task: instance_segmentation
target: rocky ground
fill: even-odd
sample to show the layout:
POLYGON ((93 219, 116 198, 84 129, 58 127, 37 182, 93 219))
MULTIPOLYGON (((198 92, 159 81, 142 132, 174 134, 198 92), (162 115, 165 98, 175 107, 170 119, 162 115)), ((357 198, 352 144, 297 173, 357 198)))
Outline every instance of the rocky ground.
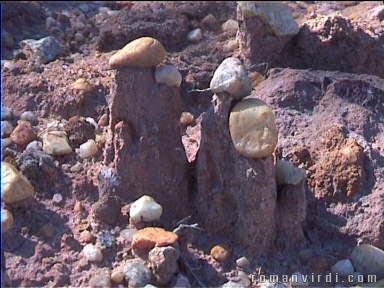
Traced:
MULTIPOLYGON (((265 18, 257 16, 252 8, 232 2, 137 2, 129 1, 61 2, 25 1, 2 3, 2 187, 2 267, 4 284, 11 287, 29 286, 154 287, 282 287, 289 284, 266 284, 257 280, 260 275, 326 274, 332 273, 361 275, 367 283, 367 274, 376 274, 379 281, 384 275, 384 217, 384 7, 380 1, 365 2, 353 1, 286 1, 272 8, 264 7, 265 18), (275 116, 276 132, 270 123, 264 124, 271 139, 278 139, 276 150, 254 160, 232 143, 229 130, 240 129, 231 120, 233 108, 239 100, 208 88, 218 66, 228 56, 243 60, 252 90, 246 94, 250 107, 260 107, 275 116), (109 62, 112 55, 129 42, 143 36, 150 36, 159 40, 166 50, 164 62, 178 69, 165 72, 182 78, 174 83, 160 84, 153 68, 111 67, 109 62), (281 15, 275 19, 268 17, 268 10, 281 15), (262 99, 270 108, 265 107, 254 99, 262 99), (285 16, 292 15, 297 27, 285 16)), ((325 283, 324 279, 309 286, 335 286, 341 283, 325 283)), ((153 53, 140 60, 149 62, 153 53)), ((339 287, 358 285, 344 282, 339 287)))

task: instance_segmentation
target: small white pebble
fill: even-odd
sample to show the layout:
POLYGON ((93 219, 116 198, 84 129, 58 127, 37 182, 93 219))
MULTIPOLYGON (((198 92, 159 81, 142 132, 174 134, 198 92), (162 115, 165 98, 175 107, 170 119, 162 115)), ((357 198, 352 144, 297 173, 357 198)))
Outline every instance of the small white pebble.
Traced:
POLYGON ((82 159, 91 157, 97 153, 98 151, 98 147, 96 143, 93 139, 92 139, 80 145, 79 149, 77 149, 77 152, 82 159))
POLYGON ((103 255, 100 249, 101 248, 99 248, 92 244, 88 244, 84 246, 83 250, 83 254, 86 259, 91 262, 98 262, 102 261, 103 257, 103 255))
POLYGON ((187 40, 191 42, 197 42, 201 40, 203 35, 202 34, 202 30, 199 28, 197 28, 189 32, 187 36, 187 40))
POLYGON ((57 193, 53 195, 52 201, 57 204, 61 203, 63 199, 63 196, 59 193, 57 193))

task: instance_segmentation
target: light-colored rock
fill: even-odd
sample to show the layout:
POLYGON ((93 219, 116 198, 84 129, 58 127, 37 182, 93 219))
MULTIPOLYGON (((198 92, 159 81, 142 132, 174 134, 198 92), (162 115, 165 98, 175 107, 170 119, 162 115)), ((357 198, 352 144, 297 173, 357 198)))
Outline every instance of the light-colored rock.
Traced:
POLYGON ((23 146, 25 146, 36 139, 37 139, 37 136, 32 127, 30 122, 21 120, 16 127, 12 132, 10 138, 11 136, 12 141, 17 144, 23 146))
POLYGON ((331 267, 331 272, 333 273, 337 273, 341 276, 345 276, 345 277, 354 273, 354 268, 350 260, 349 259, 345 259, 337 262, 331 267))
POLYGON ((4 120, 11 120, 13 117, 13 110, 11 108, 3 107, 1 109, 1 118, 2 122, 4 120))
POLYGON ((166 84, 167 86, 176 87, 180 87, 182 80, 182 76, 178 69, 173 65, 161 65, 157 67, 156 66, 155 74, 155 78, 156 82, 162 84, 166 84))
POLYGON ((295 166, 295 165, 288 161, 284 160, 278 160, 276 164, 276 180, 278 185, 286 185, 284 184, 296 185, 300 183, 305 177, 306 174, 304 169, 295 166))
POLYGON ((191 113, 187 112, 182 112, 180 118, 180 124, 184 126, 186 126, 192 124, 194 121, 194 117, 191 113))
POLYGON ((304 276, 303 274, 299 272, 296 272, 291 275, 290 280, 291 286, 296 287, 307 287, 308 285, 308 281, 304 281, 307 280, 302 276, 304 276))
POLYGON ((98 122, 98 126, 103 127, 105 127, 109 125, 109 115, 107 114, 103 114, 100 118, 98 122))
POLYGON ((236 35, 238 28, 238 22, 236 20, 230 19, 228 20, 222 24, 222 30, 225 32, 229 33, 231 35, 236 35))
POLYGON ((123 282, 124 280, 125 275, 121 269, 119 268, 118 268, 113 271, 112 270, 111 276, 111 280, 116 283, 119 284, 123 282))
POLYGON ((216 261, 221 262, 225 262, 228 258, 230 254, 230 252, 227 248, 222 245, 216 245, 211 249, 210 253, 211 257, 213 257, 216 261))
POLYGON ((89 287, 94 288, 106 288, 111 287, 111 279, 110 275, 108 271, 102 271, 100 272, 99 272, 90 279, 89 283, 89 287))
POLYGON ((25 150, 30 151, 34 150, 38 150, 41 151, 43 146, 41 142, 37 140, 31 142, 27 145, 25 150))
POLYGON ((14 129, 13 125, 8 121, 1 121, 1 138, 4 138, 9 137, 14 129))
POLYGON ((171 287, 174 288, 190 288, 192 287, 187 277, 179 273, 177 276, 175 284, 171 287))
POLYGON ((202 39, 203 35, 202 30, 199 28, 197 28, 191 31, 187 34, 187 40, 191 42, 195 42, 194 43, 198 42, 202 39))
POLYGON ((103 257, 103 256, 102 252, 100 248, 92 244, 89 244, 85 245, 82 251, 85 258, 90 262, 98 262, 102 261, 103 257))
POLYGON ((250 263, 248 259, 245 257, 241 257, 236 260, 236 264, 239 268, 246 269, 250 267, 250 263))
POLYGON ((55 37, 50 36, 37 40, 31 39, 27 39, 20 42, 20 46, 25 53, 39 62, 45 64, 53 60, 58 56, 64 52, 64 47, 57 41, 55 37))
POLYGON ((79 149, 77 150, 80 157, 84 159, 87 158, 89 158, 95 155, 98 151, 98 147, 96 143, 93 139, 92 139, 80 145, 79 149))
POLYGON ((68 142, 67 134, 63 131, 49 131, 45 133, 44 133, 42 137, 43 141, 43 149, 46 153, 51 155, 58 156, 67 155, 72 153, 72 149, 68 142))
POLYGON ((173 247, 167 246, 169 247, 156 247, 152 249, 149 253, 148 262, 149 260, 149 267, 154 275, 155 278, 158 284, 162 285, 167 285, 178 270, 178 265, 177 261, 179 257, 179 251, 173 247))
POLYGON ((155 201, 152 197, 145 195, 140 198, 131 204, 130 211, 130 219, 132 223, 145 222, 149 222, 154 221, 159 219, 162 213, 162 206, 155 201))
POLYGON ((250 81, 251 79, 252 87, 255 87, 267 78, 260 73, 258 72, 252 72, 248 74, 250 81))
POLYGON ((229 121, 229 128, 233 144, 238 152, 247 157, 254 158, 260 158, 269 156, 274 152, 278 139, 278 132, 275 121, 275 118, 272 109, 267 104, 260 100, 255 98, 246 98, 235 105, 230 114, 229 121))
POLYGON ((246 286, 245 286, 240 282, 229 281, 227 282, 220 287, 222 288, 246 288, 246 286))
POLYGON ((10 229, 13 224, 14 220, 12 215, 11 212, 3 207, 1 209, 1 222, 2 232, 6 232, 10 229))
POLYGON ((1 167, 1 176, 2 198, 6 204, 10 204, 24 200, 33 196, 35 193, 34 187, 29 183, 28 179, 21 174, 13 165, 7 162, 2 162, 1 167))
POLYGON ((224 44, 223 49, 224 52, 231 52, 237 49, 238 49, 239 45, 237 40, 235 39, 231 39, 229 40, 224 44))
POLYGON ((63 197, 60 193, 56 193, 53 195, 52 202, 56 204, 60 204, 62 202, 63 198, 63 197))
POLYGON ((377 280, 384 278, 384 251, 374 246, 367 244, 363 244, 354 248, 350 257, 351 260, 356 271, 361 272, 364 276, 373 275, 377 275, 377 280))
POLYGON ((262 21, 270 27, 276 36, 290 36, 295 35, 299 32, 299 27, 294 19, 291 11, 288 5, 284 3, 276 2, 268 2, 238 1, 238 9, 240 9, 242 14, 245 18, 255 17, 259 17, 262 21))
POLYGON ((89 231, 87 230, 85 230, 81 232, 79 236, 79 241, 83 243, 90 243, 94 241, 95 239, 94 235, 89 231))
POLYGON ((123 271, 125 275, 125 278, 128 283, 129 288, 130 287, 142 287, 148 284, 151 280, 152 275, 150 270, 146 267, 144 262, 142 260, 138 259, 131 259, 133 260, 128 260, 124 266, 123 271))
POLYGON ((120 66, 141 67, 152 67, 157 65, 161 63, 165 59, 166 52, 162 44, 158 40, 151 37, 141 37, 129 43, 111 57, 109 61, 109 65, 113 68, 120 66))
POLYGON ((31 124, 35 124, 37 122, 37 118, 35 114, 31 111, 27 111, 23 112, 20 116, 20 119, 26 121, 30 122, 31 124))
POLYGON ((93 87, 87 79, 83 78, 79 78, 72 84, 72 88, 76 90, 80 91, 84 93, 89 93, 93 91, 93 87))
POLYGON ((231 96, 235 98, 241 98, 249 95, 251 91, 251 83, 248 77, 247 71, 239 59, 233 57, 229 57, 224 60, 218 67, 214 73, 213 77, 210 83, 210 87, 212 91, 216 94, 226 92, 231 96))
POLYGON ((135 232, 133 236, 132 243, 132 249, 137 251, 144 250, 148 250, 155 247, 173 246, 177 242, 178 238, 177 234, 172 232, 167 231, 162 228, 156 227, 146 227, 135 232))

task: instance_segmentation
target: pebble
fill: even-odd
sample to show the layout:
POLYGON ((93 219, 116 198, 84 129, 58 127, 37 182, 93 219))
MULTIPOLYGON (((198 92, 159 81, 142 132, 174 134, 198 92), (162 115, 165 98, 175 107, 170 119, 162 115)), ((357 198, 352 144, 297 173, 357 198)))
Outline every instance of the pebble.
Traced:
POLYGON ((13 131, 10 136, 13 142, 19 145, 24 146, 37 139, 37 136, 32 127, 30 122, 26 121, 19 121, 19 123, 13 131))
POLYGON ((163 210, 161 205, 156 202, 153 198, 147 195, 145 195, 140 198, 132 203, 130 207, 130 220, 132 223, 149 222, 155 221, 159 219, 161 217, 162 211, 163 210))
POLYGON ((279 37, 290 36, 296 35, 299 31, 299 26, 295 21, 289 6, 284 3, 253 2, 247 1, 238 1, 238 8, 241 12, 242 15, 246 18, 254 17, 258 17, 271 28, 275 35, 279 37))
POLYGON ((156 82, 160 84, 164 84, 171 87, 180 87, 182 80, 182 76, 178 69, 173 65, 161 65, 156 67, 155 74, 155 78, 156 82))
POLYGON ((13 165, 7 162, 2 162, 1 169, 1 176, 2 198, 5 204, 10 204, 24 200, 33 196, 35 193, 34 187, 29 183, 28 179, 21 174, 13 165))
POLYGON ((56 193, 53 195, 52 202, 56 204, 60 204, 62 202, 63 198, 63 197, 60 193, 56 193))
POLYGON ((91 262, 98 262, 102 261, 103 257, 103 256, 102 252, 100 248, 92 244, 88 244, 84 246, 83 250, 83 254, 86 259, 91 262))
POLYGON ((193 43, 199 42, 202 38, 203 37, 202 30, 199 28, 197 28, 191 31, 187 34, 187 40, 191 42, 195 42, 193 43))
POLYGON ((72 88, 78 91, 80 91, 84 93, 89 93, 93 91, 93 87, 87 79, 83 78, 79 78, 72 84, 72 88))
POLYGON ((123 271, 127 282, 129 287, 142 287, 146 285, 151 281, 152 275, 150 270, 146 267, 144 262, 142 260, 138 259, 131 259, 133 260, 128 260, 124 266, 123 271))
POLYGON ((42 137, 43 141, 43 149, 46 153, 54 156, 58 156, 67 155, 72 153, 72 149, 68 142, 67 134, 63 131, 50 131, 45 133, 44 133, 42 137))
POLYGON ((267 104, 260 100, 255 98, 250 98, 248 99, 244 99, 235 105, 230 113, 229 120, 229 128, 232 141, 237 151, 244 156, 252 158, 261 158, 270 156, 274 151, 278 141, 278 132, 273 111, 267 104))
POLYGON ((102 288, 111 287, 111 279, 110 275, 108 271, 101 271, 103 272, 99 272, 90 279, 89 283, 89 287, 96 288, 102 288))
POLYGON ((37 118, 35 114, 31 111, 26 111, 21 114, 20 119, 26 121, 30 122, 32 124, 36 124, 37 122, 37 118))
POLYGON ((109 114, 105 113, 107 114, 103 114, 100 118, 97 124, 99 125, 97 126, 103 127, 107 127, 109 124, 109 114))
POLYGON ((228 258, 230 254, 229 250, 225 247, 222 245, 216 245, 211 249, 210 254, 216 261, 221 262, 225 262, 228 258))
POLYGON ((345 259, 337 262, 331 267, 331 272, 334 273, 338 273, 340 276, 345 277, 354 273, 354 268, 350 260, 349 259, 345 259))
POLYGON ((225 33, 226 32, 231 35, 236 35, 238 28, 238 22, 236 20, 230 19, 228 20, 222 24, 222 29, 225 33))
POLYGON ((63 46, 57 41, 55 37, 49 36, 38 40, 30 39, 23 40, 19 44, 23 51, 26 51, 26 54, 31 54, 32 57, 40 63, 45 64, 54 60, 58 56, 62 54, 65 50, 63 46))
POLYGON ((363 245, 356 246, 352 252, 350 258, 356 270, 361 273, 365 276, 372 275, 377 275, 377 280, 384 278, 384 251, 374 246, 367 244, 361 244, 363 245))
POLYGON ((81 232, 79 236, 79 241, 83 243, 90 243, 94 241, 95 239, 94 235, 89 231, 87 230, 85 230, 81 232))
POLYGON ((248 269, 250 267, 250 263, 248 259, 245 257, 241 257, 236 260, 236 265, 240 268, 244 269, 248 269))
MULTIPOLYGON (((157 227, 147 227, 137 231, 133 236, 132 243, 132 249, 140 252, 140 250, 147 250, 151 249, 156 246, 157 247, 172 246, 177 243, 178 235, 175 233, 167 231, 165 229, 157 227)), ((140 253, 135 253, 138 254, 140 253)))
POLYGON ((123 282, 124 280, 125 275, 121 269, 115 269, 111 274, 111 280, 116 283, 119 284, 123 282))
POLYGON ((149 266, 158 284, 162 286, 167 285, 178 270, 178 265, 179 251, 173 247, 167 246, 169 247, 156 247, 151 250, 148 257, 149 266))
POLYGON ((8 121, 1 121, 1 138, 5 138, 10 136, 14 129, 13 125, 8 121))
POLYGON ((223 288, 246 288, 246 286, 245 286, 241 283, 239 282, 229 281, 225 283, 220 287, 223 288))
POLYGON ((30 151, 34 150, 39 151, 41 151, 43 146, 41 142, 37 140, 35 140, 31 142, 27 145, 25 150, 30 151))
POLYGON ((184 126, 187 126, 193 123, 194 121, 194 117, 191 113, 187 112, 182 112, 180 118, 180 124, 184 126))
POLYGON ((237 49, 239 45, 238 46, 238 41, 235 39, 231 39, 229 40, 224 44, 223 49, 224 52, 231 52, 237 49))
POLYGON ((251 285, 251 281, 248 274, 242 271, 239 271, 238 273, 238 277, 240 281, 239 282, 246 287, 249 287, 251 285))
POLYGON ((1 109, 1 118, 2 122, 4 120, 11 120, 13 117, 13 110, 11 108, 3 107, 1 109))
POLYGON ((218 67, 215 71, 212 79, 210 83, 210 89, 215 93, 228 93, 231 97, 236 98, 241 98, 249 95, 252 89, 250 79, 248 78, 248 74, 244 66, 239 59, 233 57, 229 57, 224 60, 218 67))
POLYGON ((192 287, 187 277, 179 273, 177 276, 175 284, 171 287, 174 288, 190 288, 192 287))
POLYGON ((3 207, 1 209, 1 221, 2 233, 7 232, 12 226, 14 222, 13 216, 12 216, 11 212, 3 207))
POLYGON ((278 160, 275 167, 276 169, 276 180, 278 185, 297 185, 303 181, 306 175, 305 170, 296 166, 290 162, 285 160, 278 160))
POLYGON ((203 18, 201 22, 201 23, 207 27, 212 28, 210 29, 214 28, 217 23, 218 22, 216 17, 214 15, 210 14, 209 14, 203 18))
POLYGON ((89 158, 95 155, 98 151, 98 147, 96 143, 93 139, 92 139, 80 145, 79 149, 77 149, 78 155, 82 158, 84 159, 89 158))
POLYGON ((166 51, 162 44, 158 40, 151 37, 141 37, 129 43, 111 57, 109 61, 110 68, 116 68, 120 66, 137 67, 152 67, 157 65, 161 63, 165 59, 166 51))
POLYGON ((123 241, 126 241, 130 243, 132 242, 134 233, 138 230, 135 228, 127 228, 125 229, 124 229, 120 231, 120 236, 122 240, 123 238, 123 241))
POLYGON ((258 85, 263 81, 265 80, 265 78, 261 73, 257 72, 250 72, 248 76, 251 81, 252 85, 252 87, 256 87, 258 85))
POLYGON ((308 282, 306 281, 304 281, 302 273, 298 272, 294 272, 290 278, 290 282, 292 287, 306 287, 308 286, 308 282))

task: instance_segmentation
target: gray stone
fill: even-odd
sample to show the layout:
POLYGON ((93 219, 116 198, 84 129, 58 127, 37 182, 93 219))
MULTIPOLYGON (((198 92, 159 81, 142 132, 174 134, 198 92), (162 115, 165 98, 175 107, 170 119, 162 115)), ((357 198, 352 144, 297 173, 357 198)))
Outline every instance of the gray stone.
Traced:
POLYGON ((13 112, 11 108, 3 107, 1 109, 1 120, 11 120, 13 116, 13 112))
POLYGON ((161 84, 165 84, 169 86, 180 87, 182 80, 182 76, 177 68, 173 65, 162 65, 157 67, 156 66, 155 74, 155 78, 156 82, 161 84))
POLYGON ((372 275, 376 275, 378 280, 384 278, 384 251, 374 246, 367 244, 362 244, 362 245, 355 247, 351 254, 350 258, 357 272, 361 273, 365 276, 372 275))
POLYGON ((210 87, 212 91, 217 94, 225 92, 234 98, 241 98, 249 95, 252 88, 250 80, 248 77, 248 74, 245 68, 239 59, 233 57, 229 57, 224 60, 218 67, 214 73, 213 77, 210 83, 210 87))
POLYGON ((240 268, 244 269, 248 269, 250 265, 250 264, 249 260, 245 257, 242 257, 236 260, 236 265, 240 268))
POLYGON ((343 259, 345 260, 341 260, 335 263, 331 268, 332 273, 337 273, 341 276, 346 276, 350 275, 354 273, 354 268, 350 260, 348 259, 343 259))
POLYGON ((23 120, 30 122, 31 124, 35 124, 37 122, 37 118, 33 112, 31 111, 26 111, 21 114, 20 119, 23 120))
POLYGON ((31 39, 27 39, 20 42, 20 45, 23 50, 29 57, 29 58, 33 58, 40 63, 45 64, 54 60, 58 56, 64 53, 64 47, 57 41, 55 37, 49 36, 38 40, 31 39))
POLYGON ((177 273, 178 269, 178 265, 177 261, 179 257, 179 251, 173 247, 167 246, 169 247, 156 247, 152 249, 149 253, 149 265, 154 275, 157 282, 161 285, 165 285, 169 283, 173 276, 177 273))
POLYGON ((301 168, 296 167, 295 165, 288 161, 284 160, 278 160, 276 164, 276 181, 278 185, 286 185, 284 184, 296 185, 300 183, 305 177, 305 170, 301 168))
POLYGON ((189 32, 187 36, 187 40, 191 42, 199 42, 202 38, 203 37, 202 30, 199 28, 197 28, 189 32))
POLYGON ((12 124, 8 121, 1 121, 1 138, 5 138, 9 136, 12 132, 14 128, 12 124))
POLYGON ((125 273, 125 278, 128 283, 129 287, 142 287, 148 284, 151 280, 152 275, 150 270, 146 267, 144 262, 142 260, 138 259, 134 259, 132 260, 128 260, 125 265, 123 269, 124 275, 125 273))
POLYGON ((245 286, 241 283, 239 282, 229 281, 227 282, 220 287, 223 288, 246 288, 246 286, 245 286))

